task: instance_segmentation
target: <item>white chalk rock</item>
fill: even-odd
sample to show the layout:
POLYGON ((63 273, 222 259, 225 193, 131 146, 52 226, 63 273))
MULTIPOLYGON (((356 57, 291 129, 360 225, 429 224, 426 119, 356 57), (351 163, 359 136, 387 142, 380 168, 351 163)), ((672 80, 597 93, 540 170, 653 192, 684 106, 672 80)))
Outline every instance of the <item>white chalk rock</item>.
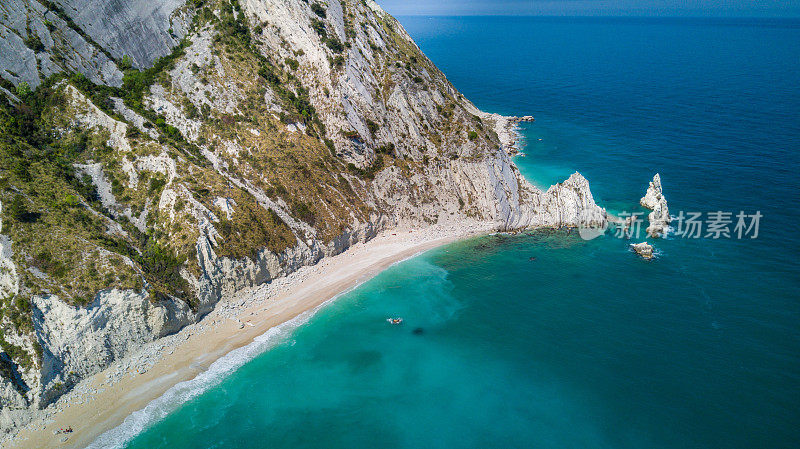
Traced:
POLYGON ((640 204, 644 207, 652 210, 648 217, 650 223, 646 230, 651 237, 660 237, 665 233, 671 220, 666 200, 663 193, 660 176, 657 172, 651 181, 644 197, 640 198, 640 204))

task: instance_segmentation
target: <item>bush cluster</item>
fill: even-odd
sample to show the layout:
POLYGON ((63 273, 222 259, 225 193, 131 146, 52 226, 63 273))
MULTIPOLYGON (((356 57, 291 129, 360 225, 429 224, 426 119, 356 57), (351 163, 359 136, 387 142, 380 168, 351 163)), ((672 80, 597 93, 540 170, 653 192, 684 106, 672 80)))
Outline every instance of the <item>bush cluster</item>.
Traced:
POLYGON ((316 3, 311 4, 311 10, 318 16, 322 18, 326 18, 326 11, 323 6, 318 3, 314 2, 316 3))
POLYGON ((359 168, 352 163, 348 163, 347 167, 350 172, 359 177, 363 179, 370 180, 374 179, 375 175, 383 169, 385 164, 383 155, 378 154, 375 160, 369 166, 364 169, 359 168))

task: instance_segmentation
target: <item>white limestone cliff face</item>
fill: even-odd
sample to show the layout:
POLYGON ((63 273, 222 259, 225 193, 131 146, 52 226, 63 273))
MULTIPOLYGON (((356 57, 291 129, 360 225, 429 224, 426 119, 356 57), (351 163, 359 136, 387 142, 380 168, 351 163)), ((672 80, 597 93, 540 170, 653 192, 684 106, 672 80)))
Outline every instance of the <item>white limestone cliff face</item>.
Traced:
POLYGON ((82 73, 95 83, 120 87, 123 75, 116 63, 127 56, 134 67, 143 68, 151 66, 155 60, 170 53, 186 34, 191 18, 183 0, 152 1, 148 0, 55 0, 54 4, 60 9, 60 14, 36 0, 7 0, 0 3, 0 66, 3 70, 2 76, 16 84, 25 81, 34 89, 45 78, 55 73, 75 71, 82 73), (31 48, 29 44, 38 40, 42 43, 42 48, 31 48), (69 17, 71 24, 64 19, 69 17))
POLYGON ((142 345, 155 339, 175 332, 193 321, 194 315, 183 301, 168 301, 154 302, 146 292, 112 290, 100 291, 92 303, 84 307, 72 307, 53 295, 34 296, 34 328, 43 350, 40 382, 42 394, 37 399, 44 405, 65 389, 83 378, 94 374, 108 366, 111 362, 139 349, 142 345))
POLYGON ((27 82, 32 89, 38 86, 43 79, 55 73, 74 71, 82 73, 95 83, 117 86, 121 85, 123 75, 114 62, 90 42, 83 37, 58 15, 35 0, 4 0, 0 5, 0 75, 15 84, 27 82), (42 49, 30 48, 25 40, 32 42, 37 38, 42 43, 42 49))
POLYGON ((0 297, 18 293, 18 279, 16 266, 12 259, 13 253, 11 240, 6 235, 2 235, 3 226, 2 219, 3 204, 0 200, 0 297))
POLYGON ((120 60, 125 56, 129 57, 134 67, 138 68, 149 67, 157 59, 170 53, 187 32, 191 17, 181 9, 185 5, 185 0, 54 0, 64 12, 86 33, 103 48, 110 52, 115 59, 120 60))
MULTIPOLYGON (((312 100, 341 155, 357 164, 365 165, 374 159, 376 146, 391 144, 400 157, 432 160, 419 175, 409 177, 394 168, 380 172, 373 184, 376 201, 389 203, 397 224, 441 222, 466 214, 497 222, 499 228, 511 230, 532 226, 579 226, 581 210, 591 210, 587 215, 604 222, 605 211, 595 205, 587 182, 579 174, 543 193, 526 181, 508 156, 519 140, 513 122, 502 116, 482 112, 453 88, 444 75, 424 56, 403 27, 372 0, 351 4, 347 12, 356 16, 356 23, 343 69, 331 68, 329 53, 308 23, 317 17, 303 0, 247 0, 241 4, 251 23, 266 23, 270 32, 262 34, 262 41, 274 53, 297 58, 300 64, 298 75, 309 88, 312 100), (482 127, 496 134, 492 143, 473 142, 460 135, 439 134, 440 143, 434 142, 434 131, 443 127, 439 111, 449 103, 453 105, 453 119, 468 122, 478 117, 483 120, 482 127), (415 74, 425 82, 420 84, 397 68, 392 60, 416 58, 415 74), (366 145, 355 144, 342 136, 342 131, 356 130, 366 145), (374 134, 368 130, 367 119, 379 126, 374 134), (403 53, 398 50, 398 40, 409 46, 403 53)), ((328 2, 327 16, 337 36, 345 41, 345 12, 338 2, 328 2)), ((182 77, 191 76, 184 71, 182 77)))
POLYGON ((648 216, 649 221, 649 225, 646 230, 651 237, 658 237, 663 235, 667 230, 671 220, 666 199, 663 194, 660 176, 657 172, 651 181, 644 197, 641 198, 640 203, 643 207, 653 210, 648 216))
MULTIPOLYGON (((29 414, 24 412, 30 407, 29 401, 19 386, 26 381, 35 381, 35 377, 30 373, 21 372, 4 352, 0 356, 0 363, 3 373, 0 377, 0 429, 12 428, 26 424, 29 414)), ((16 294, 19 289, 19 278, 16 265, 12 259, 13 253, 12 243, 8 236, 2 234, 3 230, 2 215, 3 205, 0 201, 0 299, 16 294)), ((1 334, 12 343, 19 343, 17 336, 1 334)), ((5 327, 5 323, 0 318, 0 327, 5 327)))
MULTIPOLYGON (((26 422, 30 415, 28 409, 47 405, 81 379, 99 372, 111 363, 133 353, 144 344, 173 333, 194 322, 214 308, 221 298, 246 288, 261 284, 291 273, 303 266, 315 263, 324 257, 338 254, 358 242, 369 240, 385 225, 383 218, 374 216, 372 221, 358 224, 332 241, 325 243, 317 239, 301 240, 294 246, 279 254, 262 249, 254 260, 218 257, 215 251, 217 233, 214 227, 220 219, 212 212, 194 200, 193 205, 196 224, 187 223, 183 226, 197 226, 200 232, 197 244, 197 255, 202 272, 199 278, 185 272, 197 295, 198 307, 192 311, 184 301, 169 297, 156 301, 147 291, 118 290, 112 289, 99 292, 91 303, 82 307, 71 306, 55 295, 34 295, 32 299, 34 332, 32 336, 21 335, 11 342, 24 346, 37 342, 42 348, 41 366, 22 373, 28 392, 23 396, 6 380, 0 399, 6 405, 0 417, 0 427, 7 429, 26 422)), ((133 151, 126 135, 128 125, 111 117, 97 107, 77 89, 63 83, 59 86, 67 94, 69 111, 81 128, 100 130, 108 136, 107 144, 122 155, 133 151)), ((176 161, 163 154, 135 158, 129 169, 130 183, 134 185, 145 172, 160 173, 166 177, 167 185, 156 207, 163 211, 173 211, 174 198, 181 197, 193 201, 186 188, 171 186, 176 174, 176 161)), ((100 163, 76 164, 76 172, 88 174, 98 191, 100 201, 108 210, 128 216, 133 221, 129 210, 122 210, 113 194, 100 163)), ((18 282, 9 238, 0 234, 0 282, 1 294, 18 293, 18 282)), ((273 204, 285 218, 304 230, 311 230, 296 222, 279 206, 273 204)), ((226 207, 235 208, 236 204, 226 201, 226 207)))
POLYGON ((4 70, 3 77, 16 84, 25 81, 32 87, 38 86, 44 78, 55 73, 73 71, 82 73, 95 83, 116 86, 122 85, 122 73, 115 62, 127 56, 135 68, 149 67, 157 59, 170 53, 186 34, 191 17, 185 8, 185 0, 152 1, 146 0, 123 1, 79 0, 57 0, 53 2, 72 23, 68 23, 62 15, 35 0, 8 0, 0 3, 0 65, 4 70), (32 48, 27 44, 37 39, 42 43, 42 48, 32 48))
POLYGON ((0 428, 7 429, 23 426, 29 421, 29 414, 24 411, 28 409, 29 405, 26 399, 17 389, 14 385, 12 380, 7 379, 4 377, 0 377, 0 428))
POLYGON ((455 105, 452 120, 470 121, 473 116, 485 115, 454 89, 443 74, 424 56, 400 23, 384 11, 372 0, 350 3, 346 12, 354 16, 353 36, 346 37, 345 11, 339 1, 328 2, 326 10, 329 32, 350 44, 341 68, 330 65, 331 53, 311 26, 311 21, 319 18, 311 10, 308 3, 302 0, 248 0, 241 3, 250 24, 266 24, 259 41, 273 54, 297 59, 300 68, 295 73, 310 90, 310 97, 339 153, 360 166, 374 159, 373 148, 392 143, 399 155, 418 159, 427 154, 431 159, 439 154, 433 150, 439 146, 448 149, 444 156, 470 156, 480 144, 466 140, 466 135, 449 135, 441 133, 442 144, 436 144, 433 130, 442 127, 441 108, 449 103, 455 105), (364 144, 356 144, 339 131, 356 131, 364 144), (413 57, 416 62, 411 64, 413 75, 403 66, 413 57), (376 123, 379 127, 374 134, 369 130, 368 121, 376 123))
POLYGON ((197 250, 203 273, 200 278, 192 280, 200 300, 200 304, 196 315, 199 317, 209 312, 222 298, 230 296, 243 289, 263 284, 277 278, 290 274, 303 266, 314 264, 324 257, 332 256, 340 253, 356 243, 367 241, 375 236, 381 225, 366 223, 349 232, 326 244, 314 239, 306 242, 300 241, 296 246, 278 254, 263 249, 254 260, 223 258, 216 256, 212 239, 203 237, 198 241, 197 250))

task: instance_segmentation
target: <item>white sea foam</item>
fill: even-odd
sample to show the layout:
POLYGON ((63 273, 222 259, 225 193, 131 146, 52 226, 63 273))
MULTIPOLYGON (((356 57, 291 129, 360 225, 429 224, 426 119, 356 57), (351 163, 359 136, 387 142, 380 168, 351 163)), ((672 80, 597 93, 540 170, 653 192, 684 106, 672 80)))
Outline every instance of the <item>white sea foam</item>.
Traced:
POLYGON ((118 426, 102 434, 86 447, 91 449, 119 448, 147 428, 163 419, 180 405, 188 401, 221 382, 228 375, 271 347, 280 342, 282 338, 287 336, 298 326, 309 319, 305 314, 271 329, 254 339, 252 343, 230 352, 216 361, 205 371, 199 374, 193 379, 176 384, 159 397, 153 400, 142 409, 132 413, 118 426))
POLYGON ((89 449, 102 449, 121 448, 140 433, 163 419, 181 405, 216 385, 233 372, 262 353, 282 342, 298 327, 307 322, 319 310, 331 301, 327 301, 321 305, 277 326, 271 328, 263 334, 256 337, 252 343, 232 351, 211 364, 209 368, 190 380, 178 383, 169 389, 161 396, 153 400, 142 409, 132 413, 118 426, 102 434, 86 447, 89 449))
MULTIPOLYGON (((674 236, 676 231, 675 227, 668 225, 664 230, 662 237, 662 238, 667 239, 673 239, 670 235, 674 236)), ((675 220, 674 216, 671 220, 675 220)))

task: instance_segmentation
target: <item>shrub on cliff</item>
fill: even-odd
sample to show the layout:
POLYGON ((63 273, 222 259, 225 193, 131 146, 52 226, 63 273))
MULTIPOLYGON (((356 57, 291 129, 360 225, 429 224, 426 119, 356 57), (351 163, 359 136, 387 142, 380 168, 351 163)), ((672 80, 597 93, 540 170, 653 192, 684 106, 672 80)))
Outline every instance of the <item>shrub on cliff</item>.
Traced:
MULTIPOLYGON (((0 335, 0 347, 8 356, 13 361, 24 368, 28 368, 33 364, 30 355, 22 348, 6 341, 1 333, 0 335)), ((8 378, 13 380, 13 377, 8 378)))
POLYGON ((169 248, 154 241, 150 240, 141 254, 134 257, 142 268, 156 300, 162 300, 165 296, 170 295, 182 298, 187 301, 192 308, 196 307, 196 299, 186 280, 180 275, 180 269, 187 260, 185 256, 181 257, 177 255, 169 248))
POLYGON ((375 175, 383 169, 385 164, 383 155, 377 154, 376 158, 373 163, 368 166, 364 169, 359 168, 352 163, 348 163, 347 167, 350 172, 355 175, 359 177, 364 179, 371 180, 375 178, 375 175))
POLYGON ((25 200, 21 195, 17 194, 8 203, 5 208, 4 213, 18 222, 25 223, 33 222, 38 218, 38 214, 29 211, 25 200))
POLYGON ((299 62, 296 60, 292 58, 287 58, 286 57, 285 62, 290 69, 294 71, 298 69, 299 67, 299 62))
POLYGON ((373 137, 378 130, 379 129, 379 125, 373 121, 368 119, 367 118, 366 123, 370 132, 373 137))
POLYGON ((327 33, 326 28, 324 22, 321 21, 317 19, 312 19, 311 22, 311 26, 312 28, 320 37, 325 38, 327 37, 327 33))
POLYGON ((393 155, 395 151, 395 147, 394 143, 389 143, 376 148, 376 153, 380 154, 393 155))
POLYGON ((17 95, 24 98, 25 97, 29 95, 30 95, 31 91, 29 84, 27 82, 23 81, 18 84, 16 89, 17 95))
POLYGON ((322 18, 326 18, 326 12, 324 8, 320 4, 315 2, 315 3, 311 4, 311 10, 318 16, 322 18))
POLYGON ((28 47, 37 53, 45 50, 45 47, 42 42, 38 35, 34 33, 30 33, 29 37, 25 39, 24 43, 28 47))
POLYGON ((132 63, 131 59, 128 55, 124 55, 118 66, 120 70, 124 71, 132 68, 132 63))
POLYGON ((325 43, 328 48, 335 53, 339 53, 343 52, 344 48, 344 46, 339 39, 335 37, 333 37, 325 39, 325 43))
POLYGON ((296 217, 312 226, 316 225, 316 217, 314 211, 304 202, 300 200, 294 200, 291 205, 291 209, 293 213, 296 217))

